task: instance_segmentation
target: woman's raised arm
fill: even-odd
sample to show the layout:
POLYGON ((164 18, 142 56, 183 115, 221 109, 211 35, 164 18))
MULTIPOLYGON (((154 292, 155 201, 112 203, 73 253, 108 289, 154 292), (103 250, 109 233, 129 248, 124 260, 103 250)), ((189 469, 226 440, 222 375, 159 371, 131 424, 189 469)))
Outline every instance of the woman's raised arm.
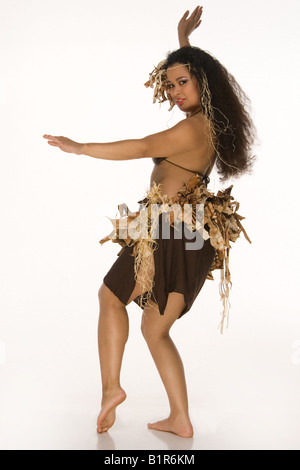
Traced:
POLYGON ((203 10, 203 7, 197 6, 189 18, 188 19, 189 11, 188 9, 180 20, 177 27, 178 31, 179 46, 182 47, 191 45, 189 41, 189 37, 192 32, 201 24, 201 18, 203 10))

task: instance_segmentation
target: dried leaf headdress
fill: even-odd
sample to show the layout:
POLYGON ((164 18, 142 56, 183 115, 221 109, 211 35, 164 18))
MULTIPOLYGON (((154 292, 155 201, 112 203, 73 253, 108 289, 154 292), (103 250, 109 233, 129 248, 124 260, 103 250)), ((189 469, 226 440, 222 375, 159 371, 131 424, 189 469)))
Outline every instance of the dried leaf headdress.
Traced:
POLYGON ((162 103, 168 100, 166 93, 166 87, 165 82, 167 77, 166 74, 166 69, 162 67, 164 67, 167 61, 165 59, 160 62, 157 66, 154 66, 154 70, 149 74, 149 79, 144 85, 147 87, 154 88, 153 103, 157 102, 162 103))
MULTIPOLYGON (((154 88, 153 103, 157 101, 160 103, 169 100, 171 107, 170 105, 169 111, 172 110, 175 104, 173 100, 168 95, 166 91, 166 79, 167 81, 166 66, 167 61, 166 59, 159 62, 158 66, 154 66, 154 70, 149 74, 149 79, 144 85, 147 87, 154 88)), ((204 114, 209 115, 207 108, 210 103, 210 94, 207 82, 206 76, 203 71, 203 76, 202 80, 203 82, 201 98, 202 106, 204 103, 204 114)), ((179 67, 186 66, 191 73, 191 66, 189 63, 185 63, 178 66, 172 67, 168 67, 168 69, 173 69, 179 67)))
MULTIPOLYGON (((153 103, 157 102, 162 103, 168 100, 170 103, 170 107, 168 111, 171 111, 175 105, 175 103, 168 95, 166 91, 166 80, 167 78, 165 65, 168 61, 165 59, 160 62, 149 75, 149 79, 144 85, 147 87, 154 88, 153 103)), ((190 71, 190 64, 180 64, 180 66, 187 66, 190 71)), ((176 68, 178 67, 169 67, 169 69, 176 68)))

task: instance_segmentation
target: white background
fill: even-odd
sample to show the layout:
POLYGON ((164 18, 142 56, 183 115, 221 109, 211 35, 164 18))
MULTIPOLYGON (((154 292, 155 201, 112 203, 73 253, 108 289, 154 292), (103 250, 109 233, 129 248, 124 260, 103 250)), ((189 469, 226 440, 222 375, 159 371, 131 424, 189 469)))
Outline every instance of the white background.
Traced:
MULTIPOLYGON (((143 86, 156 63, 177 47, 177 23, 187 8, 193 10, 198 3, 167 0, 106 2, 93 0, 0 0, 0 106, 1 160, 0 183, 1 224, 0 239, 1 260, 0 277, 0 449, 300 449, 300 389, 299 250, 299 118, 299 1, 253 0, 204 1, 203 25, 191 35, 191 43, 208 51, 219 59, 237 79, 251 99, 253 115, 261 143, 254 149, 258 159, 252 174, 227 183, 234 184, 233 194, 240 203, 240 210, 251 245, 242 236, 233 246, 230 263, 232 278, 230 325, 222 337, 218 330, 221 308, 218 290, 219 272, 215 271, 215 281, 207 281, 189 313, 173 325, 173 338, 184 360, 190 400, 190 412, 195 431, 194 439, 185 440, 171 434, 148 430, 145 423, 167 417, 168 404, 164 389, 140 331, 141 309, 133 303, 128 307, 130 330, 122 372, 122 384, 129 397, 118 411, 116 424, 107 435, 96 435, 96 420, 100 408, 101 388, 97 350, 98 290, 106 273, 116 258, 120 245, 109 243, 102 246, 97 242, 113 229, 107 217, 115 217, 118 203, 126 202, 133 211, 149 184, 153 160, 109 161, 63 153, 42 138, 43 134, 63 135, 80 142, 103 142, 142 137, 170 127, 184 117, 178 110, 168 113, 168 104, 152 105, 152 91, 143 86)), ((222 187, 215 174, 209 187, 215 191, 222 187)))

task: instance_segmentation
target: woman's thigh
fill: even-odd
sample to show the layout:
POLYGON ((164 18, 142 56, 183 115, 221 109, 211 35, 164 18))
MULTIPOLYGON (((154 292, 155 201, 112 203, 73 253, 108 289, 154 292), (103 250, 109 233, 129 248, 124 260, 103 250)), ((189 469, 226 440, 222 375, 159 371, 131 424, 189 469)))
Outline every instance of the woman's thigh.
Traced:
MULTIPOLYGON (((99 290, 102 294, 102 298, 104 298, 108 301, 118 303, 118 299, 125 307, 134 300, 134 299, 150 289, 152 283, 141 284, 142 277, 147 277, 152 280, 154 275, 154 260, 153 256, 147 264, 147 269, 140 269, 137 274, 137 278, 135 278, 135 267, 134 269, 135 259, 132 255, 133 247, 127 247, 123 252, 115 261, 103 279, 103 284, 99 290), (142 271, 144 271, 143 276, 142 271)), ((146 266, 142 263, 142 267, 146 266)))

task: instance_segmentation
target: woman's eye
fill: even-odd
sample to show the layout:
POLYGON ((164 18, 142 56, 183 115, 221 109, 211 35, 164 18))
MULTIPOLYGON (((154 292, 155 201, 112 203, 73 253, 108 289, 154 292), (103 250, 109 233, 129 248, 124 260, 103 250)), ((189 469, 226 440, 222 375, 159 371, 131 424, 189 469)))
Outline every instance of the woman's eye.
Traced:
MULTIPOLYGON (((174 87, 175 86, 171 83, 168 83, 168 84, 166 87, 168 91, 169 89, 174 87)), ((180 80, 180 82, 177 82, 181 85, 184 85, 187 81, 188 80, 180 80)))
MULTIPOLYGON (((187 83, 187 80, 182 80, 178 83, 181 85, 185 85, 183 84, 187 83)), ((175 86, 172 84, 167 84, 166 88, 169 89, 175 86)))

